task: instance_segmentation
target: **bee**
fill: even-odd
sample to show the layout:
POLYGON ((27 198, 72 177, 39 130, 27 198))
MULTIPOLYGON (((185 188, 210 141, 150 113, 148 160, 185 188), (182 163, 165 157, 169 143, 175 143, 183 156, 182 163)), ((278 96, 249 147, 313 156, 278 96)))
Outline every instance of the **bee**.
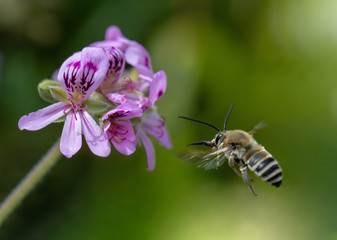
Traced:
POLYGON ((252 130, 248 132, 241 130, 226 130, 227 121, 234 105, 232 104, 225 119, 224 128, 222 132, 216 127, 208 123, 187 117, 179 116, 181 118, 207 125, 219 131, 211 141, 201 141, 189 144, 187 145, 204 145, 210 148, 208 149, 195 149, 178 154, 178 157, 187 162, 196 164, 198 168, 211 169, 217 169, 228 159, 228 164, 235 172, 248 186, 253 195, 257 196, 257 195, 252 185, 252 180, 249 176, 248 169, 253 172, 264 181, 274 186, 279 187, 282 183, 283 176, 281 167, 275 158, 261 145, 254 139, 253 134, 266 125, 262 122, 256 125, 252 130))

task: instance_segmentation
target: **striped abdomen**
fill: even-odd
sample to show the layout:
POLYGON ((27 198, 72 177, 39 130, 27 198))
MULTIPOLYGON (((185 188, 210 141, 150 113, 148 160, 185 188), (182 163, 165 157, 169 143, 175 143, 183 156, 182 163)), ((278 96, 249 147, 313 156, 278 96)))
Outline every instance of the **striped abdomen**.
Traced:
POLYGON ((262 180, 267 182, 272 185, 279 187, 282 183, 283 173, 282 175, 282 170, 278 162, 273 158, 271 154, 266 151, 262 146, 261 146, 254 148, 247 152, 245 158, 249 169, 254 172, 257 176, 262 178, 262 180))

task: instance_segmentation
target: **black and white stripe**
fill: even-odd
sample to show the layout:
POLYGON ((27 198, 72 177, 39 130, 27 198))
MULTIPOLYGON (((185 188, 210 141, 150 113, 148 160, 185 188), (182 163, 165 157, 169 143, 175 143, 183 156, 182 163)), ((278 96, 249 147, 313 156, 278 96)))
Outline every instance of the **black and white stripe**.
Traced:
POLYGON ((279 187, 282 183, 283 173, 282 175, 282 170, 278 162, 273 158, 271 154, 267 152, 264 148, 260 149, 255 149, 250 152, 249 151, 249 156, 247 156, 248 168, 252 171, 259 177, 261 177, 263 181, 265 181, 274 186, 279 187))

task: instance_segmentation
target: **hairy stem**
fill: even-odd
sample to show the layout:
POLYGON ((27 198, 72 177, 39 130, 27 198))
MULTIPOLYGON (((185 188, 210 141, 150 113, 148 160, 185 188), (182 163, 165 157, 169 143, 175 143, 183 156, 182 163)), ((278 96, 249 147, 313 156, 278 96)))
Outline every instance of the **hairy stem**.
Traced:
POLYGON ((4 221, 9 215, 19 204, 24 198, 37 184, 52 167, 57 161, 60 158, 61 154, 59 150, 59 139, 46 154, 40 160, 28 174, 21 181, 12 191, 7 197, 0 205, 0 227, 4 221))

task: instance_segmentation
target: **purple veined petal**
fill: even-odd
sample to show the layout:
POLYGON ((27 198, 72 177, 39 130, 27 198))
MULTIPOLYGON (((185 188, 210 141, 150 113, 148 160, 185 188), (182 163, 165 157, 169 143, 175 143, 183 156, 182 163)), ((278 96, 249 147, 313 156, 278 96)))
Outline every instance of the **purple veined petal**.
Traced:
POLYGON ((18 125, 20 130, 24 130, 24 129, 32 131, 35 131, 43 128, 56 120, 64 115, 66 110, 69 106, 69 104, 65 102, 59 102, 51 105, 47 107, 31 113, 20 118, 18 125))
POLYGON ((81 62, 81 52, 76 52, 71 56, 67 59, 65 61, 61 66, 59 70, 57 78, 58 80, 61 84, 63 88, 68 94, 69 95, 72 93, 77 84, 77 80, 82 73, 81 62))
POLYGON ((153 80, 150 85, 149 97, 149 101, 153 104, 155 102, 165 93, 167 84, 167 79, 166 75, 164 71, 160 71, 156 73, 155 73, 153 77, 153 80))
POLYGON ((87 47, 82 50, 81 59, 82 67, 83 69, 82 74, 78 80, 78 84, 80 87, 83 98, 85 101, 90 96, 92 92, 94 92, 106 77, 109 67, 109 58, 103 49, 99 48, 91 47, 87 47))
POLYGON ((145 132, 147 133, 159 141, 159 143, 168 149, 172 148, 170 137, 167 130, 165 126, 165 123, 163 119, 156 111, 153 111, 147 115, 143 118, 142 126, 145 132))
POLYGON ((109 155, 111 150, 111 146, 107 138, 103 133, 101 129, 95 121, 90 115, 87 111, 83 110, 85 111, 80 111, 80 113, 82 125, 83 134, 89 147, 94 154, 98 156, 105 157, 109 155))
POLYGON ((149 72, 145 75, 151 75, 153 74, 151 64, 150 57, 147 51, 143 46, 136 42, 132 41, 129 47, 126 48, 125 52, 125 56, 126 62, 135 67, 140 73, 144 74, 147 72, 149 72))
MULTIPOLYGON (((128 121, 120 121, 118 120, 113 122, 114 125, 117 125, 117 136, 121 139, 126 139, 131 142, 135 142, 136 140, 136 136, 134 132, 132 124, 128 121)), ((115 133, 116 135, 116 132, 115 133)))
POLYGON ((103 120, 110 119, 108 118, 123 120, 128 120, 133 118, 142 116, 143 114, 143 113, 142 109, 137 106, 137 105, 129 103, 125 103, 120 105, 114 109, 110 111, 103 116, 103 120))
POLYGON ((117 103, 122 104, 126 102, 126 98, 124 94, 114 93, 108 93, 106 96, 108 99, 109 100, 114 103, 117 103))
POLYGON ((111 47, 109 48, 104 48, 104 50, 107 55, 109 59, 109 67, 106 78, 103 81, 100 86, 100 89, 103 95, 105 95, 108 93, 112 92, 117 89, 117 84, 121 78, 124 71, 125 65, 125 61, 123 52, 118 49, 111 47))
POLYGON ((115 121, 114 124, 116 127, 109 130, 108 133, 109 138, 116 149, 118 151, 124 155, 129 155, 135 152, 136 148, 136 136, 134 132, 133 127, 131 123, 126 121, 115 121))
POLYGON ((60 152, 68 158, 72 158, 71 157, 78 152, 82 145, 81 123, 81 118, 79 113, 78 112, 70 111, 67 115, 66 120, 64 124, 60 142, 60 152))
POLYGON ((147 157, 147 170, 150 171, 154 170, 155 164, 155 151, 152 143, 146 134, 140 129, 139 128, 138 133, 137 133, 142 142, 145 149, 145 150, 147 157))

